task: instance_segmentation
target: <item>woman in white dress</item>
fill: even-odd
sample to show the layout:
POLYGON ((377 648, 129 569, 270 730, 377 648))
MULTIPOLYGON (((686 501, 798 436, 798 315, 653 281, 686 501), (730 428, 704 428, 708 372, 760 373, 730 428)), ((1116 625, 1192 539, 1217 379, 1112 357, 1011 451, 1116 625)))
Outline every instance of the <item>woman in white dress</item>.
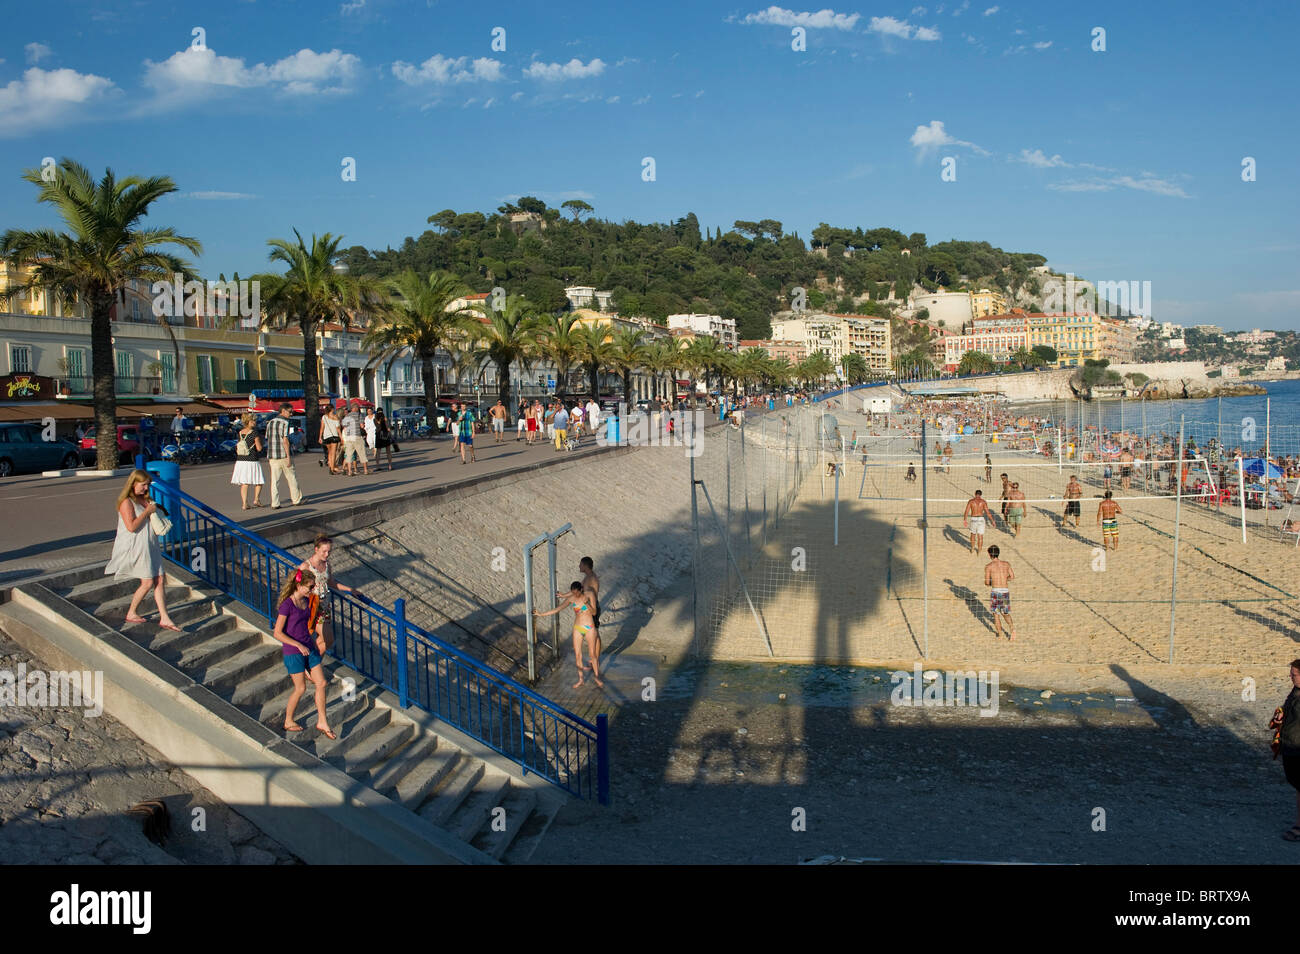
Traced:
POLYGON ((236 447, 236 462, 231 481, 232 485, 239 485, 242 506, 244 510, 250 509, 248 498, 248 489, 251 485, 254 489, 253 508, 261 507, 260 494, 265 479, 256 455, 263 450, 263 444, 256 430, 254 414, 247 412, 241 418, 242 427, 239 432, 236 447))
POLYGON ((105 575, 113 575, 116 580, 139 579, 141 584, 134 593, 126 613, 126 623, 146 622, 138 613, 139 604, 152 588, 160 616, 159 623, 162 629, 181 631, 170 618, 165 603, 165 577, 163 572, 161 547, 150 523, 150 517, 158 508, 148 495, 152 477, 145 471, 137 469, 132 472, 117 499, 118 523, 112 554, 105 570, 105 575))

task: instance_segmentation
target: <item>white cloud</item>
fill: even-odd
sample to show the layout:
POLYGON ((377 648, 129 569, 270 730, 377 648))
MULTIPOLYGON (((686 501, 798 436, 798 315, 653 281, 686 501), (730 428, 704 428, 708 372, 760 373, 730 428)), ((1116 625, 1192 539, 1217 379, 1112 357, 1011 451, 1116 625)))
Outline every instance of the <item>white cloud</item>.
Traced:
POLYGON ((621 97, 617 95, 605 99, 607 104, 616 104, 620 101, 621 97))
POLYGON ((638 58, 630 57, 622 57, 615 63, 615 67, 618 68, 628 65, 635 64, 640 62, 638 58))
POLYGON ((177 198, 190 198, 198 200, 232 200, 255 199, 256 195, 236 192, 218 191, 195 191, 177 194, 177 198))
POLYGON ((495 97, 490 97, 484 102, 483 107, 485 109, 489 108, 497 102, 495 97))
POLYGON ((860 18, 860 14, 838 14, 829 8, 814 12, 798 12, 773 5, 762 11, 747 15, 738 21, 743 24, 754 24, 790 27, 799 26, 812 29, 831 28, 847 31, 852 30, 860 18))
POLYGON ((409 85, 435 84, 440 85, 482 81, 493 82, 504 78, 501 62, 490 58, 477 58, 471 61, 467 56, 452 58, 437 53, 416 67, 403 61, 394 62, 391 73, 400 81, 409 85))
POLYGON ((702 88, 695 93, 695 98, 699 98, 703 96, 705 91, 702 88))
POLYGON ((932 27, 916 27, 906 21, 902 21, 892 17, 872 17, 867 28, 867 32, 877 33, 883 36, 891 36, 903 39, 914 39, 922 41, 938 41, 941 37, 939 31, 932 27))
POLYGON ((78 108, 101 100, 117 89, 110 79, 91 74, 83 74, 71 69, 43 70, 38 67, 31 67, 24 72, 22 79, 12 81, 0 88, 0 135, 16 134, 40 127, 52 126, 76 113, 78 108))
POLYGON ((367 0, 351 0, 351 2, 345 2, 340 7, 340 15, 346 16, 355 13, 361 12, 366 6, 367 0))
POLYGON ((1124 188, 1177 198, 1192 198, 1180 186, 1166 179, 1148 175, 1137 177, 1122 175, 1106 178, 1096 177, 1086 180, 1081 180, 1049 185, 1050 189, 1067 192, 1100 191, 1112 191, 1118 188, 1124 188))
POLYGON ((1053 45, 1053 41, 1040 41, 1033 44, 1033 48, 1037 50, 1044 50, 1051 47, 1053 45))
POLYGON ((868 32, 875 32, 884 35, 895 36, 905 39, 909 39, 914 29, 908 22, 898 20, 892 17, 872 17, 868 26, 868 32))
POLYGON ((517 91, 510 96, 511 101, 516 101, 522 98, 524 95, 522 91, 517 91))
POLYGON ((1058 154, 1048 157, 1039 149, 1030 150, 1022 148, 1019 161, 1037 168, 1070 168, 1071 164, 1067 162, 1058 154))
POLYGON ((912 8, 909 15, 916 16, 922 16, 927 13, 927 9, 923 6, 919 6, 919 5, 912 8))
POLYGON ((642 105, 648 103, 651 99, 651 95, 646 95, 640 98, 639 98, 633 102, 633 105, 642 105))
POLYGON ((994 15, 1000 11, 1000 7, 995 5, 985 10, 982 15, 986 17, 994 15))
POLYGON ((220 56, 210 48, 198 49, 191 47, 172 55, 160 64, 145 60, 145 84, 155 89, 161 96, 172 99, 202 91, 205 87, 250 88, 277 86, 290 94, 308 94, 345 91, 357 73, 361 62, 359 58, 336 49, 321 54, 305 48, 268 66, 260 63, 248 66, 242 58, 220 56))
POLYGON ((945 130, 943 121, 934 120, 927 125, 919 125, 914 132, 909 140, 911 145, 918 149, 920 155, 924 155, 942 146, 955 145, 967 147, 978 154, 986 156, 991 153, 971 142, 960 140, 953 137, 945 130))
POLYGON ((534 62, 524 69, 523 74, 532 79, 546 81, 557 81, 571 79, 580 79, 602 75, 606 65, 600 58, 593 58, 588 64, 583 64, 581 60, 574 58, 565 64, 534 62))
POLYGON ((271 81, 285 84, 285 91, 292 93, 338 92, 344 90, 355 76, 361 61, 355 55, 342 53, 338 48, 321 54, 308 49, 303 49, 273 64, 269 71, 271 81))
POLYGON ((52 51, 50 47, 44 44, 37 42, 32 42, 25 45, 24 49, 26 56, 26 63, 33 65, 38 64, 40 60, 51 55, 52 51))
POLYGON ((959 16, 969 8, 970 4, 969 0, 963 0, 962 4, 951 14, 955 17, 959 16))

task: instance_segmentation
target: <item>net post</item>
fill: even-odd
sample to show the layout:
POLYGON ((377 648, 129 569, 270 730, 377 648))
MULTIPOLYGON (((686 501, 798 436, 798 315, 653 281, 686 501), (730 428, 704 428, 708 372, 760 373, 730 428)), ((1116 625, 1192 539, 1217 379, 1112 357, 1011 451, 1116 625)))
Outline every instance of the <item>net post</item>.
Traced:
POLYGON ((924 637, 923 658, 928 659, 928 504, 927 481, 927 444, 926 423, 922 417, 921 428, 922 491, 923 514, 922 519, 923 565, 923 633, 924 637))
POLYGON ((1172 580, 1171 587, 1171 606, 1169 636, 1169 663, 1173 664, 1176 615, 1176 601, 1179 551, 1182 478, 1181 470, 1183 465, 1184 431, 1185 415, 1180 420, 1178 451, 1174 474, 1176 485, 1175 525, 1172 580))

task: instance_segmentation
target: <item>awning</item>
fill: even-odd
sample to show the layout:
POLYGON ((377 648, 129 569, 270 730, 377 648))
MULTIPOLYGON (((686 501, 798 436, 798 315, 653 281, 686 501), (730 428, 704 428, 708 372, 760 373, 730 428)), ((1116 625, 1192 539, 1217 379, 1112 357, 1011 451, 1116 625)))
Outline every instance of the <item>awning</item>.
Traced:
POLYGON ((233 398, 222 397, 218 398, 210 398, 206 402, 224 410, 246 410, 249 406, 248 398, 233 398))
POLYGON ((206 403, 198 403, 190 401, 181 403, 119 403, 117 407, 118 415, 151 416, 158 418, 165 417, 170 418, 174 416, 176 408, 180 407, 185 417, 216 415, 220 413, 225 409, 212 406, 206 403))
POLYGON ((80 420, 93 421, 95 414, 94 406, 59 402, 36 402, 21 404, 0 405, 0 421, 10 422, 27 421, 39 421, 44 418, 52 418, 57 421, 72 420, 80 420))

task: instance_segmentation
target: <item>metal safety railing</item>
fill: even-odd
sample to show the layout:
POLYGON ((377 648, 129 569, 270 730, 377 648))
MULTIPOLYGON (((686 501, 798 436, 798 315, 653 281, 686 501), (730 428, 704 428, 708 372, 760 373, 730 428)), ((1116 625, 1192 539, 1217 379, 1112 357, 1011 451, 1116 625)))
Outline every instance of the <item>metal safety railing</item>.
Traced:
MULTIPOLYGON (((399 598, 391 611, 366 597, 330 590, 330 610, 335 640, 331 653, 347 665, 395 693, 403 709, 413 705, 466 734, 570 794, 608 804, 609 794, 608 716, 599 714, 594 725, 441 641, 405 618, 405 600, 399 598)), ((277 615, 276 598, 287 575, 296 572, 302 561, 156 476, 150 492, 166 509, 174 526, 160 542, 164 557, 262 615, 272 627, 277 615)))

